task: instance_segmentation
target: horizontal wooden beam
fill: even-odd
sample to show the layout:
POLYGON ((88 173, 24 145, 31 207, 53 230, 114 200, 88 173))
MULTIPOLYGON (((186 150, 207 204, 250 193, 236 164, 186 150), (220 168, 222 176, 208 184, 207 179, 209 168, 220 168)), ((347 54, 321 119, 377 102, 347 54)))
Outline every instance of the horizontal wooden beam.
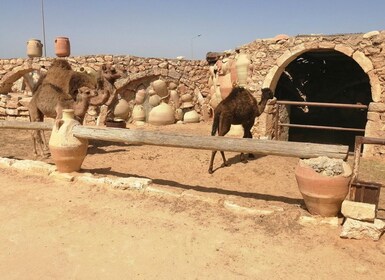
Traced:
POLYGON ((339 145, 331 145, 308 143, 267 140, 236 138, 213 136, 203 136, 176 134, 137 130, 110 128, 103 128, 80 126, 73 127, 73 134, 75 137, 99 140, 115 142, 122 142, 132 144, 137 144, 163 146, 205 150, 217 150, 258 154, 269 155, 274 155, 305 158, 311 158, 321 156, 326 156, 332 158, 347 159, 349 146, 339 145))
POLYGON ((53 124, 54 123, 44 122, 37 122, 19 121, 0 121, 0 128, 7 129, 17 129, 36 130, 52 130, 53 124))
MULTIPOLYGON (((91 127, 78 125, 73 128, 73 134, 75 137, 113 142, 120 142, 130 144, 134 144, 151 145, 206 150, 218 150, 236 152, 250 153, 266 155, 273 155, 304 158, 312 158, 320 156, 326 156, 332 158, 347 159, 349 147, 344 145, 336 145, 281 141, 271 140, 249 139, 212 136, 200 136, 184 134, 178 134, 128 129, 91 127)), ((34 122, 0 121, 0 128, 36 130, 52 130, 53 123, 34 122)))

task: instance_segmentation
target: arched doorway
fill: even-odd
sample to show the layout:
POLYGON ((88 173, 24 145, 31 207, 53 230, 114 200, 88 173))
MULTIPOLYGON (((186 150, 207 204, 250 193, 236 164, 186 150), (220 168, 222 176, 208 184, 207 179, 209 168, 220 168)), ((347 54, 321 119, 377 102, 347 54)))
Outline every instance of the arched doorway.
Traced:
MULTIPOLYGON (((370 81, 368 76, 354 59, 333 49, 318 49, 303 52, 286 66, 277 83, 275 93, 278 100, 301 101, 325 103, 356 104, 368 105, 372 101, 370 81)), ((286 123, 319 126, 326 126, 350 128, 364 130, 367 120, 367 109, 355 109, 311 106, 301 106, 287 105, 281 113, 287 117, 286 123)), ((350 145, 353 150, 355 135, 364 135, 364 131, 346 131, 315 129, 310 129, 290 127, 286 131, 288 140, 292 141, 350 145)))

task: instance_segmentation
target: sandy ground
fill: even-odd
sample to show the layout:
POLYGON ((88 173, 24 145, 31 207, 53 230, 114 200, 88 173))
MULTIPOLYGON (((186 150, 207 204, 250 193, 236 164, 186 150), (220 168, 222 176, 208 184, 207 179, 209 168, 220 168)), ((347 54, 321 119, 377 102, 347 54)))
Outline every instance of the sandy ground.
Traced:
MULTIPOLYGON (((294 169, 299 159, 274 156, 259 156, 245 164, 240 162, 237 153, 226 153, 231 163, 229 167, 217 169, 211 176, 207 171, 210 155, 209 151, 147 146, 117 144, 90 141, 89 153, 84 161, 82 172, 90 172, 96 176, 149 178, 153 180, 153 185, 168 192, 158 194, 132 190, 121 190, 56 180, 36 174, 28 174, 5 168, 0 169, 0 279, 7 279, 366 279, 385 279, 385 237, 377 241, 340 239, 341 225, 300 224, 301 217, 309 215, 305 208, 294 177, 294 169), (262 211, 249 213, 227 207, 224 201, 262 211), (272 210, 272 214, 263 214, 262 210, 272 210)), ((31 150, 32 145, 29 132, 1 129, 1 139, 0 157, 23 159, 34 159, 31 150)), ((206 123, 160 127, 130 127, 130 129, 145 129, 204 135, 209 135, 210 125, 206 123)), ((368 170, 375 170, 367 176, 382 176, 385 166, 384 162, 368 161, 368 170)), ((216 168, 220 165, 220 157, 217 157, 216 168)), ((44 159, 48 163, 52 163, 51 159, 44 159)), ((382 195, 381 204, 385 201, 382 195)))

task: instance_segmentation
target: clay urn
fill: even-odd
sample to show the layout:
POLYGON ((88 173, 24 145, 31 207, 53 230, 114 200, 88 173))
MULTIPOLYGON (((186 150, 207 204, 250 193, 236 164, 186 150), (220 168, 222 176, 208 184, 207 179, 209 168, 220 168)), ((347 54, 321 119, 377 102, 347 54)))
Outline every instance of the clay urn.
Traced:
POLYGON ((153 125, 166 125, 175 123, 175 113, 173 109, 170 105, 163 102, 161 104, 155 107, 150 111, 149 115, 148 122, 153 125))
POLYGON ((128 102, 125 99, 121 98, 116 105, 114 109, 114 117, 119 119, 126 120, 128 119, 130 111, 130 107, 128 102))
POLYGON ((180 103, 179 95, 177 91, 175 90, 170 90, 170 101, 173 103, 174 107, 174 108, 178 108, 180 103))
POLYGON ((225 135, 231 137, 235 137, 242 138, 244 134, 244 129, 242 125, 231 125, 230 128, 229 132, 225 135))
POLYGON ((42 55, 42 49, 43 45, 40 40, 36 39, 29 39, 27 43, 27 54, 29 58, 37 57, 41 57, 42 55))
POLYGON ((247 54, 244 54, 242 53, 238 55, 235 65, 236 67, 236 74, 239 86, 246 86, 247 78, 248 78, 249 66, 251 62, 247 54))
POLYGON ((49 141, 49 147, 51 154, 53 160, 57 168, 57 171, 62 172, 68 173, 73 172, 80 170, 83 161, 86 156, 88 147, 88 140, 79 138, 73 136, 72 131, 73 127, 81 124, 78 121, 74 119, 74 109, 64 109, 62 119, 56 121, 53 127, 51 135, 49 141))
POLYGON ((157 95, 159 95, 162 99, 168 96, 168 90, 166 82, 162 80, 158 79, 159 80, 155 80, 152 84, 152 86, 157 95))
POLYGON ((151 95, 149 99, 149 104, 153 107, 157 106, 159 105, 161 101, 161 97, 159 95, 155 94, 153 95, 151 95))
POLYGON ((135 103, 139 105, 144 103, 144 101, 146 97, 146 93, 145 89, 141 89, 137 91, 135 98, 135 103))
POLYGON ((200 119, 200 115, 194 110, 190 110, 185 113, 183 117, 183 122, 186 123, 199 123, 200 119))
POLYGON ((68 37, 63 37, 59 36, 61 37, 56 37, 55 42, 55 52, 56 56, 61 57, 66 57, 70 55, 70 42, 68 37))
POLYGON ((295 176, 298 184, 299 190, 304 200, 307 210, 313 215, 319 215, 325 217, 330 217, 337 216, 341 209, 341 205, 348 193, 350 180, 352 175, 351 167, 346 162, 342 162, 342 166, 343 172, 339 175, 331 176, 322 174, 318 172, 312 167, 306 164, 304 160, 300 160, 295 171, 295 176))
POLYGON ((132 120, 135 121, 144 121, 146 116, 145 111, 143 105, 136 105, 133 107, 132 114, 132 120))

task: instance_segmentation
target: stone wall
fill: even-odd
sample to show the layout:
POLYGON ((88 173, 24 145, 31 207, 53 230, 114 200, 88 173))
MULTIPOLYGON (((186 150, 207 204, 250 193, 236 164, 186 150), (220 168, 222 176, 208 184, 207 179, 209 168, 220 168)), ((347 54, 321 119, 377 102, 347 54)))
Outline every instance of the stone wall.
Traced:
MULTIPOLYGON (((363 70, 368 75, 371 89, 371 95, 373 102, 369 104, 367 121, 365 129, 365 136, 370 137, 385 138, 385 31, 373 31, 363 34, 346 34, 323 36, 325 35, 301 35, 293 37, 289 37, 285 35, 279 35, 274 38, 266 39, 259 39, 245 45, 239 47, 240 51, 248 54, 252 62, 252 66, 247 83, 248 87, 254 89, 257 94, 261 88, 267 87, 275 91, 279 79, 286 66, 296 58, 301 55, 309 51, 320 50, 334 50, 352 58, 363 70)), ((263 125, 259 131, 264 136, 272 135, 273 123, 275 108, 269 107, 259 120, 263 125)), ((366 145, 364 151, 365 155, 378 155, 385 156, 385 146, 372 146, 366 145)), ((229 57, 233 58, 237 55, 233 51, 229 57)))
MULTIPOLYGON (((128 101, 132 101, 135 97, 135 92, 138 87, 148 87, 153 80, 160 79, 173 84, 182 89, 183 94, 191 94, 194 104, 198 103, 198 97, 207 96, 208 92, 207 82, 208 76, 208 66, 206 61, 193 61, 178 59, 146 58, 127 56, 99 55, 95 56, 69 57, 64 59, 69 61, 74 71, 85 71, 92 74, 98 71, 101 65, 108 63, 113 64, 116 69, 123 73, 123 77, 116 81, 115 85, 119 93, 128 101)), ((16 59, 4 59, 0 60, 0 92, 1 96, 0 111, 0 119, 12 120, 13 119, 22 120, 28 118, 28 110, 26 106, 31 96, 31 92, 29 84, 34 84, 42 72, 46 72, 50 66, 53 58, 18 58, 16 59)), ((87 117, 91 124, 95 124, 97 116, 87 117)), ((91 108, 91 112, 95 112, 95 108, 91 108)), ((195 107, 200 112, 199 105, 195 107)))
MULTIPOLYGON (((259 39, 238 48, 239 52, 247 54, 251 60, 251 65, 246 85, 258 99, 261 88, 269 88, 275 91, 278 81, 286 67, 299 56, 308 52, 330 50, 338 52, 354 60, 369 78, 372 101, 369 105, 365 132, 365 136, 385 138, 385 31, 374 31, 362 34, 316 35, 300 35, 293 37, 282 35, 267 39, 259 39)), ((186 93, 191 94, 195 110, 203 116, 206 111, 201 108, 205 106, 210 111, 210 101, 214 95, 212 78, 215 61, 195 61, 154 58, 143 58, 128 56, 96 55, 98 56, 71 57, 67 58, 75 70, 83 70, 89 68, 96 70, 104 63, 113 63, 117 68, 126 72, 126 76, 116 82, 117 89, 126 99, 132 99, 135 89, 141 84, 147 87, 156 78, 183 85, 179 88, 184 92, 177 92, 180 96, 186 93)), ((0 59, 0 94, 3 94, 0 101, 0 118, 22 118, 27 114, 25 110, 26 96, 12 94, 8 94, 19 78, 34 70, 43 71, 50 66, 52 58, 45 58, 19 59, 0 59)), ((277 108, 273 101, 269 103, 263 115, 258 119, 253 131, 254 136, 258 138, 272 138, 274 134, 274 120, 277 108)), ((385 147, 368 147, 364 148, 366 154, 385 156, 385 147)), ((239 54, 234 50, 221 53, 218 59, 224 58, 235 60, 239 54)))

